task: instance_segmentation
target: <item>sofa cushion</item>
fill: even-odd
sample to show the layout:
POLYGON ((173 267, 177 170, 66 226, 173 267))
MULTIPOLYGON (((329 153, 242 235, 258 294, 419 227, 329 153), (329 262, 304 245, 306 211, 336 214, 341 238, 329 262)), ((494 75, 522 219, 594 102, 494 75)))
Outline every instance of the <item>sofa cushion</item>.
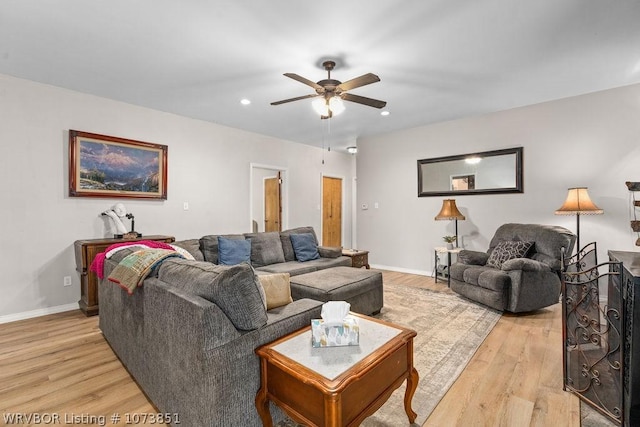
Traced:
POLYGON ((285 262, 285 259, 279 232, 262 232, 258 233, 249 233, 245 234, 246 239, 251 239, 251 263, 256 267, 285 262))
POLYGON ((489 256, 486 265, 499 269, 501 268, 503 263, 509 260, 517 258, 524 258, 534 245, 534 242, 526 241, 502 241, 495 247, 489 256))
MULTIPOLYGON (((218 253, 218 235, 207 235, 199 239, 200 251, 202 252, 204 260, 215 264, 219 264, 218 253)), ((240 234, 228 234, 221 236, 230 239, 236 239, 243 240, 245 239, 244 235, 240 234)))
POLYGON ((267 310, 285 305, 294 301, 291 296, 290 277, 289 273, 282 273, 278 274, 262 274, 258 275, 259 281, 263 288, 265 293, 267 310))
POLYGON ((280 237, 283 251, 285 259, 285 261, 296 261, 295 254, 291 241, 290 236, 293 234, 311 233, 314 237, 317 245, 318 243, 317 237, 313 228, 314 227, 310 227, 300 227, 292 229, 287 230, 280 232, 280 237))
POLYGON ((511 282, 510 276, 505 272, 500 270, 492 269, 486 269, 479 274, 477 278, 477 286, 488 289, 498 292, 502 292, 506 290, 511 282))
POLYGON ((261 292, 261 286, 251 266, 246 263, 230 266, 220 266, 207 262, 171 259, 164 262, 158 270, 158 279, 166 283, 203 298, 216 304, 225 314, 238 330, 253 330, 265 325, 267 321, 267 316, 261 292))
POLYGON ((238 239, 230 239, 220 236, 218 238, 218 259, 220 265, 235 265, 244 262, 250 262, 251 252, 251 240, 249 239, 242 240, 238 239))
POLYGON ((317 259, 320 257, 314 235, 310 233, 302 233, 300 234, 294 234, 290 235, 291 242, 295 253, 296 258, 299 262, 303 262, 312 260, 317 259))
POLYGON ((280 273, 288 272, 292 277, 301 274, 305 274, 313 271, 340 266, 351 266, 351 258, 345 256, 341 256, 337 258, 320 258, 302 263, 297 261, 291 261, 283 263, 274 264, 257 268, 255 269, 259 272, 280 273))

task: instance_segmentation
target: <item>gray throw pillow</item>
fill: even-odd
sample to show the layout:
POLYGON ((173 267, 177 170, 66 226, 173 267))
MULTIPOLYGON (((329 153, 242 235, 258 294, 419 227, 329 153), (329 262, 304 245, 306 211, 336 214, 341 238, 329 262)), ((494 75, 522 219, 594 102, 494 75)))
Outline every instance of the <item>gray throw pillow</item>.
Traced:
POLYGON ((285 260, 279 232, 261 232, 259 233, 249 233, 245 234, 246 239, 251 239, 251 262, 253 266, 258 267, 285 262, 285 260))
POLYGON ((499 269, 501 268, 503 263, 509 260, 517 258, 524 258, 533 246, 535 242, 521 241, 501 241, 493 250, 489 256, 486 265, 492 267, 499 269))
POLYGON ((171 259, 164 262, 160 267, 158 273, 159 280, 201 297, 217 305, 225 314, 238 330, 253 330, 263 326, 267 323, 267 315, 264 300, 264 292, 250 265, 246 263, 230 266, 220 266, 207 262, 171 259))

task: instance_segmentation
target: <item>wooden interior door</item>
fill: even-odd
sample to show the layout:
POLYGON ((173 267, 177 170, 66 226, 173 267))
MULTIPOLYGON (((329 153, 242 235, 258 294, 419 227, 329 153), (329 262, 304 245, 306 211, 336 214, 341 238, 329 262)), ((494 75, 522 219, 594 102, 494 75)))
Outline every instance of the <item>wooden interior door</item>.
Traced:
POLYGON ((282 214, 281 203, 281 179, 279 171, 277 177, 273 178, 268 178, 264 180, 264 205, 265 213, 264 211, 265 232, 276 231, 281 231, 281 218, 282 214))
POLYGON ((338 247, 342 246, 341 239, 342 229, 341 231, 342 217, 342 178, 323 177, 322 185, 323 191, 323 196, 322 241, 322 245, 327 246, 338 247))

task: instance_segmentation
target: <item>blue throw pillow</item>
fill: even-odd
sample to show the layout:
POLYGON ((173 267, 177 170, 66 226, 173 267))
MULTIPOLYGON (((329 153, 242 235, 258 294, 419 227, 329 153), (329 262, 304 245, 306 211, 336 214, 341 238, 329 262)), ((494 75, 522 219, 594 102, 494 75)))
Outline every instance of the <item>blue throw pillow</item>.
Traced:
POLYGON ((303 233, 299 234, 291 234, 290 237, 294 252, 297 260, 301 262, 317 259, 320 257, 318 252, 317 245, 314 235, 310 233, 303 233))
POLYGON ((230 239, 219 236, 218 239, 218 259, 219 265, 235 265, 244 262, 250 262, 251 248, 251 240, 249 239, 244 240, 234 239, 230 239))

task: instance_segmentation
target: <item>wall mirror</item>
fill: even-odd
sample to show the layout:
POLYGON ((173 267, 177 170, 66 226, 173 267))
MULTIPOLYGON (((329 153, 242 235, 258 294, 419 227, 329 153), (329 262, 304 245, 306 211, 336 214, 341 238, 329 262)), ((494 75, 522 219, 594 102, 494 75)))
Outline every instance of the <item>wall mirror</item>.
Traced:
POLYGON ((417 161, 418 173, 418 197, 478 194, 517 193, 523 193, 522 147, 507 149, 419 160, 417 161))

